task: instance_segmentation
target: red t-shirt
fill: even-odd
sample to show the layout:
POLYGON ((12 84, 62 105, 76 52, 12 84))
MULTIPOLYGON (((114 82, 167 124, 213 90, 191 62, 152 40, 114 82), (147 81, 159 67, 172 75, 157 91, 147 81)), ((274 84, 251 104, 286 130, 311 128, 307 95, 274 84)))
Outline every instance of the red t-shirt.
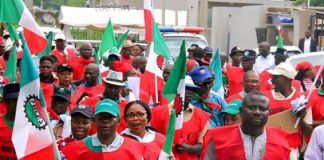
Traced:
POLYGON ((312 112, 313 120, 316 121, 323 121, 324 119, 324 96, 320 95, 319 96, 318 89, 314 89, 311 94, 309 101, 309 106, 312 107, 312 112))
POLYGON ((229 97, 225 99, 226 103, 230 103, 231 101, 235 99, 241 100, 244 98, 238 93, 236 94, 234 94, 229 97))
POLYGON ((83 58, 81 55, 80 57, 76 59, 77 60, 69 63, 72 68, 73 72, 73 80, 82 80, 84 78, 84 74, 85 68, 87 65, 95 62, 93 58, 88 59, 88 60, 83 58))
POLYGON ((117 150, 109 152, 102 152, 102 148, 99 146, 93 146, 91 140, 92 142, 92 137, 88 137, 83 140, 74 142, 62 149, 62 151, 65 156, 67 160, 91 160, 89 159, 98 160, 130 160, 138 160, 142 159, 144 150, 144 148, 142 144, 128 138, 123 138, 123 141, 121 145, 117 150), (101 148, 99 150, 98 147, 99 147, 101 148), (97 148, 99 151, 96 151, 97 148))
POLYGON ((228 92, 228 96, 230 96, 234 94, 239 93, 241 90, 242 92, 243 87, 242 83, 243 83, 244 70, 243 69, 239 67, 229 66, 228 68, 227 66, 227 71, 226 73, 228 81, 229 90, 228 92))
MULTIPOLYGON (((175 133, 175 135, 174 142, 177 143, 178 142, 187 144, 192 145, 194 145, 198 143, 198 139, 201 132, 204 128, 210 117, 210 115, 206 112, 198 108, 194 107, 191 117, 189 121, 183 122, 183 127, 181 131, 175 133)), ((196 160, 197 158, 197 154, 186 152, 181 152, 183 153, 176 152, 175 148, 173 148, 173 153, 175 157, 175 159, 184 160, 196 160)))
POLYGON ((266 91, 262 92, 269 98, 270 105, 269 106, 270 110, 269 114, 270 116, 277 113, 287 110, 292 108, 291 103, 291 101, 297 99, 295 98, 299 98, 302 94, 300 92, 296 91, 295 92, 292 96, 291 98, 286 99, 282 100, 278 100, 274 98, 272 94, 272 90, 268 90, 270 91, 266 91))
POLYGON ((76 58, 75 50, 71 48, 67 48, 66 51, 67 51, 67 55, 62 52, 64 51, 59 50, 61 49, 55 48, 56 49, 52 50, 51 54, 57 57, 58 61, 58 64, 66 64, 70 62, 73 63, 73 62, 76 58))
POLYGON ((17 159, 14 147, 11 139, 12 137, 12 132, 13 122, 10 123, 5 117, 5 115, 1 115, 0 118, 0 159, 7 160, 12 160, 17 159))

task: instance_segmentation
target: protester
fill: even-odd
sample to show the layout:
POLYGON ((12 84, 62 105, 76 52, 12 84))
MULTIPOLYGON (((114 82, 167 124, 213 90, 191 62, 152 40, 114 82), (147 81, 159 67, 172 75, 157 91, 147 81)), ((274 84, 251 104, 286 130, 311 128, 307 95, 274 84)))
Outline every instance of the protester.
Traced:
POLYGON ((58 65, 57 70, 57 75, 59 82, 57 86, 66 88, 67 89, 71 92, 71 96, 72 94, 73 96, 77 89, 77 86, 72 83, 73 71, 72 67, 71 66, 67 64, 62 64, 64 65, 58 65))
POLYGON ((240 109, 241 125, 235 125, 213 129, 208 131, 204 137, 203 154, 201 159, 211 160, 240 159, 254 160, 255 159, 280 159, 284 160, 289 159, 290 150, 287 138, 287 133, 278 129, 264 127, 268 120, 269 110, 269 100, 265 95, 259 92, 251 92, 243 99, 242 108, 240 109), (224 133, 230 133, 225 136, 224 133))
POLYGON ((144 74, 146 68, 147 62, 147 58, 144 56, 139 56, 140 59, 139 60, 138 65, 138 69, 139 73, 144 74))
POLYGON ((200 66, 204 65, 202 62, 203 56, 204 58, 204 50, 203 49, 199 47, 195 47, 193 51, 193 59, 196 60, 199 65, 200 66))
POLYGON ((314 88, 314 89, 311 94, 309 101, 309 105, 312 109, 312 117, 314 122, 312 123, 315 124, 323 124, 324 118, 324 114, 323 110, 324 106, 324 73, 323 71, 321 75, 322 79, 322 82, 319 88, 314 88))
POLYGON ((163 71, 162 75, 165 82, 168 80, 170 74, 172 69, 173 69, 174 65, 172 64, 168 64, 163 70, 163 71))
POLYGON ((186 76, 185 87, 186 85, 183 118, 183 124, 181 134, 181 136, 175 136, 174 142, 175 146, 173 147, 173 151, 175 159, 184 160, 196 160, 201 153, 203 140, 203 137, 209 128, 208 118, 209 120, 210 115, 202 110, 194 106, 190 103, 193 99, 195 92, 200 88, 194 84, 190 76, 186 76))
POLYGON ((204 66, 200 67, 198 67, 193 69, 189 74, 193 81, 196 86, 200 87, 199 91, 196 91, 194 95, 193 99, 191 103, 192 105, 201 109, 207 112, 212 115, 209 121, 209 124, 211 128, 213 128, 223 126, 223 118, 220 112, 222 109, 226 108, 227 105, 225 101, 219 96, 211 92, 210 92, 213 82, 214 78, 211 73, 211 72, 208 67, 204 66))
POLYGON ((71 132, 70 136, 63 139, 57 141, 59 151, 60 150, 69 144, 75 141, 84 139, 84 138, 88 137, 91 128, 92 116, 92 111, 90 107, 88 106, 82 105, 78 105, 71 113, 71 132))
POLYGON ((69 64, 73 67, 73 79, 74 81, 78 81, 83 80, 84 76, 84 72, 87 65, 93 63, 95 63, 93 56, 93 49, 91 44, 89 43, 84 43, 80 46, 79 50, 80 54, 80 57, 76 59, 76 60, 69 64))
POLYGON ((240 114, 239 116, 241 105, 242 107, 242 100, 237 99, 233 99, 233 100, 229 102, 228 107, 221 111, 221 112, 224 116, 224 124, 225 126, 239 124, 241 121, 240 114))
POLYGON ((315 39, 311 38, 311 34, 309 30, 308 29, 305 33, 305 37, 299 40, 299 44, 298 46, 300 50, 304 53, 316 52, 317 50, 317 43, 315 39))
POLYGON ((243 90, 240 92, 236 94, 234 94, 227 98, 226 101, 228 103, 235 99, 237 99, 242 100, 248 93, 252 92, 257 91, 259 90, 260 82, 260 78, 258 74, 254 71, 248 71, 244 73, 243 80, 243 90))
POLYGON ((213 53, 213 49, 210 47, 205 47, 204 50, 204 56, 202 60, 202 63, 205 65, 209 66, 211 58, 212 58, 213 53))
POLYGON ((190 59, 194 59, 193 54, 194 49, 197 47, 200 47, 196 44, 193 44, 187 49, 188 55, 187 59, 192 60, 190 59))
POLYGON ((267 42, 261 42, 259 45, 259 56, 256 58, 254 66, 254 71, 257 71, 255 72, 260 73, 266 69, 269 68, 271 69, 275 67, 275 60, 274 55, 270 53, 270 44, 267 42))
MULTIPOLYGON (((80 104, 90 105, 89 106, 93 109, 91 110, 95 110, 95 107, 98 102, 103 99, 110 99, 114 101, 118 104, 120 111, 121 114, 119 115, 122 119, 119 125, 117 125, 117 130, 119 134, 122 131, 126 128, 126 122, 124 116, 124 109, 128 102, 125 98, 123 98, 120 94, 125 84, 123 80, 123 74, 120 72, 116 72, 112 70, 111 70, 107 76, 102 79, 103 80, 104 90, 101 94, 96 96, 88 97, 81 101, 80 104)), ((91 134, 95 132, 95 126, 93 126, 92 129, 91 134)))
POLYGON ((107 56, 103 56, 104 66, 108 67, 108 70, 101 73, 102 78, 103 77, 106 77, 108 74, 110 69, 114 70, 114 62, 116 61, 120 61, 120 55, 115 53, 108 53, 110 54, 106 57, 108 58, 104 58, 107 56))
POLYGON ((52 85, 57 83, 58 81, 57 77, 55 77, 53 73, 54 61, 50 56, 42 56, 39 62, 39 67, 40 73, 39 75, 42 89, 44 89, 46 87, 52 87, 52 85))
POLYGON ((149 106, 145 103, 139 100, 138 100, 130 102, 126 106, 124 112, 125 118, 127 123, 127 127, 122 133, 123 136, 126 137, 133 139, 143 144, 145 148, 144 155, 144 159, 158 159, 162 149, 165 140, 165 136, 155 131, 149 127, 148 126, 149 123, 151 119, 151 112, 149 106))
POLYGON ((139 56, 144 56, 144 52, 145 50, 144 46, 143 46, 139 44, 135 44, 133 48, 133 51, 132 56, 136 57, 139 56))
POLYGON ((125 63, 129 63, 127 64, 132 65, 133 56, 132 55, 134 45, 133 44, 131 41, 132 40, 125 40, 122 47, 121 52, 120 50, 121 59, 120 61, 125 63))
POLYGON ((276 68, 272 70, 268 70, 269 73, 272 74, 272 80, 271 80, 274 86, 274 90, 264 91, 264 93, 269 99, 269 104, 270 108, 269 113, 271 115, 284 111, 291 108, 291 101, 301 96, 301 93, 295 89, 292 85, 292 81, 295 77, 296 73, 295 69, 288 63, 284 62, 279 64, 276 68))
MULTIPOLYGON (((306 61, 301 61, 303 62, 298 63, 296 67, 297 74, 294 79, 300 81, 303 92, 309 91, 313 84, 313 82, 316 76, 316 72, 314 68, 310 62, 306 61)), ((318 85, 314 86, 317 87, 318 87, 318 85)))
POLYGON ((3 91, 3 95, 4 101, 3 105, 0 106, 2 107, 6 107, 8 111, 4 114, 0 115, 0 159, 17 159, 16 152, 15 154, 15 149, 12 142, 12 132, 16 114, 16 109, 19 92, 20 88, 19 83, 14 83, 16 84, 8 84, 4 86, 3 91))
POLYGON ((55 42, 55 46, 54 50, 52 50, 51 54, 57 57, 59 65, 60 64, 73 63, 73 62, 76 58, 75 52, 74 49, 68 48, 67 49, 65 35, 62 33, 57 33, 54 38, 55 42))
POLYGON ((77 141, 72 143, 65 147, 62 151, 65 156, 66 160, 77 160, 100 159, 117 159, 121 160, 138 159, 142 159, 144 150, 143 146, 135 141, 128 138, 124 138, 115 131, 120 121, 120 114, 118 105, 115 101, 108 99, 104 99, 97 104, 95 108, 95 117, 94 119, 97 130, 97 134, 88 137, 81 141, 77 141))
POLYGON ((226 74, 227 76, 229 88, 228 92, 228 96, 230 96, 234 94, 239 93, 243 88, 242 83, 243 85, 242 79, 243 81, 244 72, 250 71, 253 70, 253 66, 255 62, 256 56, 256 52, 252 50, 244 50, 242 58, 241 57, 242 63, 242 68, 238 67, 228 67, 227 70, 226 74))
POLYGON ((95 64, 91 63, 93 64, 88 64, 85 69, 84 78, 84 83, 81 84, 78 88, 76 92, 73 96, 72 99, 72 103, 73 107, 83 98, 87 96, 87 97, 91 97, 101 95, 101 94, 104 90, 104 86, 103 85, 98 83, 99 69, 99 67, 95 64))
POLYGON ((236 46, 232 48, 231 51, 230 56, 232 61, 231 66, 237 67, 241 67, 241 58, 243 55, 243 50, 242 50, 237 46, 236 46))
POLYGON ((54 88, 54 93, 52 97, 50 114, 51 122, 56 139, 61 139, 70 136, 70 131, 71 133, 70 126, 70 120, 71 118, 69 114, 70 110, 70 100, 71 94, 67 89, 60 87, 56 88, 54 88))

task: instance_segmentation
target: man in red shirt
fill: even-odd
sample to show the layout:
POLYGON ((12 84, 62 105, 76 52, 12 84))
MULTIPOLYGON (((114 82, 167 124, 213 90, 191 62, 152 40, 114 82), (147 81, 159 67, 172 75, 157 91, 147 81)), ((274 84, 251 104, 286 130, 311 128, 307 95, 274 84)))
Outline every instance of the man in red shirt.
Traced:
POLYGON ((72 110, 77 103, 83 98, 87 96, 87 97, 91 97, 101 95, 101 94, 104 90, 104 86, 103 85, 98 83, 99 69, 99 67, 95 64, 91 63, 86 66, 84 76, 84 83, 81 84, 76 91, 72 98, 71 97, 72 108, 72 110))
POLYGON ((322 72, 322 82, 320 87, 316 89, 313 90, 310 97, 309 102, 309 106, 312 107, 312 112, 313 122, 314 120, 313 124, 318 124, 316 125, 323 124, 324 122, 324 102, 324 72, 322 72))
POLYGON ((260 83, 260 78, 258 74, 254 71, 251 70, 244 73, 243 82, 243 90, 240 92, 236 94, 234 94, 229 97, 225 99, 227 103, 231 102, 232 100, 237 99, 242 100, 248 93, 256 91, 260 90, 259 89, 260 83))
POLYGON ((116 102, 110 99, 106 99, 101 101, 96 105, 95 110, 95 116, 94 121, 97 128, 97 134, 88 137, 81 141, 77 141, 72 143, 65 147, 62 151, 66 159, 71 160, 78 160, 101 159, 107 159, 130 160, 138 160, 143 158, 143 154, 144 148, 141 144, 129 138, 125 138, 118 134, 116 130, 121 118, 120 117, 120 113, 118 105, 116 102))
POLYGON ((269 114, 271 115, 284 111, 288 109, 291 109, 291 101, 301 96, 301 93, 295 89, 292 85, 292 81, 295 77, 296 73, 295 69, 288 63, 286 62, 281 62, 275 69, 267 71, 271 74, 272 74, 272 80, 271 80, 274 85, 274 89, 268 91, 264 91, 264 94, 269 98, 270 104, 270 110, 269 114))
POLYGON ((244 68, 234 67, 228 67, 227 69, 227 73, 228 83, 229 87, 228 96, 230 96, 234 94, 239 93, 243 88, 242 84, 244 72, 250 71, 253 70, 253 66, 255 62, 256 56, 256 52, 253 50, 246 50, 243 52, 242 63, 242 67, 244 68))
POLYGON ((131 40, 125 40, 121 50, 120 52, 121 58, 121 62, 128 63, 130 65, 132 65, 133 58, 132 54, 134 45, 132 44, 131 40))
POLYGON ((269 99, 263 94, 259 92, 251 92, 243 100, 242 107, 240 110, 241 124, 217 128, 207 131, 204 140, 202 158, 200 159, 215 159, 219 160, 236 159, 244 160, 261 159, 265 160, 280 159, 284 160, 289 158, 290 150, 287 138, 288 134, 282 130, 265 127, 268 119, 269 111, 269 99), (231 133, 224 136, 223 134, 225 133, 231 133))
POLYGON ((11 139, 12 137, 12 131, 15 119, 16 111, 16 107, 20 88, 19 83, 15 83, 17 84, 9 84, 3 87, 3 96, 4 100, 0 107, 5 107, 7 108, 7 112, 5 114, 1 115, 0 116, 0 159, 17 159, 14 147, 11 139))
POLYGON ((80 53, 80 57, 75 60, 77 61, 70 62, 71 67, 72 65, 73 71, 73 79, 74 81, 78 81, 83 80, 84 76, 85 67, 89 64, 91 63, 95 63, 94 59, 92 53, 93 55, 93 49, 91 44, 89 43, 83 43, 80 47, 79 49, 80 53))
MULTIPOLYGON (((95 110, 95 106, 98 102, 99 101, 103 99, 109 99, 113 100, 118 103, 120 111, 121 123, 118 125, 117 130, 118 134, 126 128, 126 122, 123 114, 124 112, 124 108, 125 108, 128 101, 122 97, 121 98, 120 94, 125 84, 123 80, 123 74, 120 72, 116 72, 112 70, 111 69, 107 76, 103 78, 104 86, 105 86, 104 90, 100 95, 87 98, 86 98, 80 102, 80 104, 84 104, 89 106, 94 110, 95 110)), ((95 129, 95 126, 93 126, 91 133, 94 133, 95 129)))
POLYGON ((55 46, 56 45, 54 50, 52 50, 51 54, 57 57, 58 60, 58 64, 65 64, 69 62, 73 62, 74 61, 76 57, 74 48, 67 48, 66 45, 65 37, 63 33, 57 33, 54 38, 55 42, 55 46))

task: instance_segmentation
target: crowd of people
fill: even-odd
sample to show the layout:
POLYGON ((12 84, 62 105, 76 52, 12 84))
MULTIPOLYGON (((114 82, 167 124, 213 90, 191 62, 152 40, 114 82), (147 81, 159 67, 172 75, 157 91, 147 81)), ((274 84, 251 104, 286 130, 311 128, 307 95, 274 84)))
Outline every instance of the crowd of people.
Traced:
MULTIPOLYGON (((303 61, 293 68, 289 63, 285 62, 288 57, 284 49, 279 49, 274 53, 270 53, 270 44, 262 41, 259 45, 258 55, 255 50, 242 50, 237 46, 232 48, 229 57, 221 54, 222 79, 216 79, 222 82, 225 91, 222 96, 212 90, 215 80, 215 74, 209 66, 214 53, 211 47, 202 48, 197 45, 188 46, 187 55, 183 120, 181 135, 174 137, 172 152, 168 159, 185 160, 206 159, 210 160, 219 159, 245 159, 249 160, 274 159, 281 160, 303 158, 309 160, 324 160, 324 126, 318 126, 324 124, 324 72, 319 70, 319 66, 313 66, 309 61, 303 61), (298 132, 290 133, 282 129, 267 127, 267 119, 271 116, 298 107, 305 107, 297 111, 291 112, 300 119, 298 132), (308 104, 292 103, 309 94, 308 104), (308 108, 312 109, 312 123, 306 120, 308 108), (309 145, 305 150, 303 140, 309 145), (320 78, 315 82, 317 73, 320 78)), ((55 36, 55 46, 50 55, 41 57, 39 61, 39 73, 40 83, 46 103, 51 125, 62 159, 72 160, 105 159, 123 159, 127 160, 148 159, 158 159, 166 139, 171 112, 174 106, 172 102, 153 103, 142 100, 132 100, 131 95, 132 91, 129 87, 128 77, 141 77, 145 72, 147 59, 144 55, 145 47, 139 44, 134 45, 130 39, 125 40, 119 54, 115 53, 108 53, 103 56, 101 65, 95 64, 93 45, 89 43, 83 43, 78 49, 78 54, 74 48, 67 45, 64 34, 60 33, 55 36)), ((0 79, 3 90, 0 103, 0 159, 11 160, 17 159, 11 138, 15 117, 16 106, 19 93, 19 78, 14 82, 10 82, 3 74, 13 45, 6 43, 10 37, 0 37, 0 79)), ((174 65, 170 63, 163 68, 163 80, 167 81, 174 65)), ((17 77, 20 77, 20 61, 21 57, 17 55, 17 77)))

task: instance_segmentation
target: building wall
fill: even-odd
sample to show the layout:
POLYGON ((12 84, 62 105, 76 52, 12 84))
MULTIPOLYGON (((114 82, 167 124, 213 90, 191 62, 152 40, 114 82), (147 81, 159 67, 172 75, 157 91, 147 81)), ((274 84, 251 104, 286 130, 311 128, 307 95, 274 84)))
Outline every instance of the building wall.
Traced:
POLYGON ((257 40, 256 32, 256 28, 264 27, 265 21, 266 20, 265 15, 265 6, 249 6, 247 7, 213 7, 212 12, 212 29, 211 33, 212 33, 210 40, 210 46, 214 48, 219 48, 223 52, 228 52, 228 44, 229 46, 229 51, 233 46, 238 46, 243 49, 250 49, 257 48, 258 45, 257 40), (230 41, 228 41, 228 36, 230 33, 230 41))

